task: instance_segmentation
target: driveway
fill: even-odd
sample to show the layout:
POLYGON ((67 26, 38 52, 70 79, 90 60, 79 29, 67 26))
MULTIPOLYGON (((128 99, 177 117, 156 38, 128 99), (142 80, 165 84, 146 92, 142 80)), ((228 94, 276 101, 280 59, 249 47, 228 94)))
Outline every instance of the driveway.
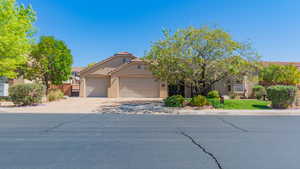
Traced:
POLYGON ((93 113, 102 114, 140 114, 173 115, 247 115, 245 116, 253 115, 257 115, 261 116, 268 115, 280 115, 284 116, 288 115, 299 116, 300 114, 300 109, 276 110, 227 110, 215 109, 199 110, 176 108, 168 108, 163 106, 162 99, 154 98, 69 98, 64 100, 53 102, 41 104, 36 106, 18 107, 13 107, 9 105, 5 106, 0 106, 0 113, 39 113, 44 114, 48 113, 63 114, 89 114, 93 113))
POLYGON ((52 102, 37 105, 37 106, 15 107, 13 107, 10 105, 0 107, 0 112, 17 113, 95 113, 102 112, 102 108, 114 107, 119 105, 138 104, 158 103, 163 99, 149 98, 69 98, 63 100, 52 102))
POLYGON ((0 168, 7 169, 134 169, 253 169, 298 169, 299 167, 300 116, 285 116, 238 116, 234 117, 228 116, 168 116, 109 114, 11 114, 0 114, 0 168))

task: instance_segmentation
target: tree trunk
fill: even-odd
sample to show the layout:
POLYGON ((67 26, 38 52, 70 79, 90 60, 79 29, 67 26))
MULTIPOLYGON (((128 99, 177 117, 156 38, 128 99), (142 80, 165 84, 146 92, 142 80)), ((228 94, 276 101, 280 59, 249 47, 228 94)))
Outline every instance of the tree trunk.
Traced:
POLYGON ((44 83, 46 87, 46 92, 45 90, 46 93, 46 97, 48 95, 49 87, 50 89, 49 81, 47 76, 45 76, 44 79, 44 83))

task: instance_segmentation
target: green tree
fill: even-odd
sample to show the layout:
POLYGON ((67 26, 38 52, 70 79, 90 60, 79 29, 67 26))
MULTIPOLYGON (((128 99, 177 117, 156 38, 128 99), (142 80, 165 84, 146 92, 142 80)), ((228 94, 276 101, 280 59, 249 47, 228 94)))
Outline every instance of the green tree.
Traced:
POLYGON ((62 83, 70 78, 72 65, 73 61, 73 57, 70 50, 64 42, 60 40, 56 40, 54 37, 48 36, 42 36, 38 44, 33 47, 33 51, 29 57, 29 63, 25 71, 25 77, 32 80, 42 81, 42 83, 46 86, 47 92, 51 84, 58 85, 62 83))
POLYGON ((259 75, 261 83, 267 85, 296 85, 300 83, 300 72, 298 68, 296 66, 292 65, 284 65, 272 64, 262 68, 259 75))
POLYGON ((35 20, 35 13, 31 7, 25 7, 22 5, 18 5, 15 0, 0 0, 0 76, 5 76, 9 78, 15 78, 17 75, 16 71, 19 65, 25 63, 27 57, 30 52, 31 46, 33 42, 31 38, 33 34, 33 27, 32 25, 35 20))
POLYGON ((164 30, 164 38, 154 43, 151 49, 144 58, 149 64, 150 69, 157 78, 170 84, 188 83, 194 89, 193 93, 206 95, 212 88, 215 83, 230 78, 241 78, 246 75, 253 77, 252 75, 258 70, 257 62, 259 59, 258 55, 252 50, 250 45, 234 41, 230 35, 221 29, 214 29, 207 27, 203 27, 199 29, 192 27, 179 30, 172 34, 168 31, 164 30))
POLYGON ((93 63, 89 63, 87 66, 87 67, 91 67, 95 65, 97 62, 91 62, 93 63))

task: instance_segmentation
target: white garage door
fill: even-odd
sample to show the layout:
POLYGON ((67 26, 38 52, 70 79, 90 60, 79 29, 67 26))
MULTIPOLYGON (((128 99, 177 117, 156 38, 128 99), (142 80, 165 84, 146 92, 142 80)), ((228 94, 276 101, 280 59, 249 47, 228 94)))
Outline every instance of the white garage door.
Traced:
POLYGON ((159 90, 160 84, 153 78, 135 78, 123 77, 125 78, 120 78, 120 97, 130 97, 149 98, 158 98, 159 96, 159 90))
POLYGON ((107 97, 108 78, 97 78, 93 77, 92 79, 91 77, 86 79, 86 96, 89 97, 107 97))

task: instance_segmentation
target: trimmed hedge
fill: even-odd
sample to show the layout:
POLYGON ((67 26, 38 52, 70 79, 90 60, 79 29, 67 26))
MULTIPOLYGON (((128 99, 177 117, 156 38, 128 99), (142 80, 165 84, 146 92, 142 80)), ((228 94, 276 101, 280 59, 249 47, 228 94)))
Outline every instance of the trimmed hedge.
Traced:
POLYGON ((59 89, 51 89, 49 92, 48 97, 47 95, 48 101, 52 102, 50 101, 56 101, 64 98, 64 93, 59 89))
POLYGON ((207 96, 207 98, 215 99, 220 98, 220 95, 218 91, 214 90, 212 91, 210 91, 207 96))
POLYGON ((39 84, 20 84, 12 86, 9 89, 9 95, 12 101, 15 105, 20 106, 32 105, 37 104, 42 102, 42 97, 43 97, 45 93, 45 89, 43 85, 39 84))
POLYGON ((166 97, 168 98, 164 99, 164 102, 165 106, 170 107, 182 107, 185 100, 185 98, 183 96, 179 95, 173 95, 175 96, 166 97))
POLYGON ((296 97, 297 89, 297 87, 293 86, 277 85, 275 86, 271 86, 267 88, 267 94, 268 98, 272 103, 272 108, 281 109, 285 109, 291 107, 295 101, 296 97))
POLYGON ((267 94, 267 92, 264 86, 259 85, 255 85, 252 90, 253 90, 253 96, 257 99, 259 100, 264 99, 267 94))
POLYGON ((194 96, 191 101, 190 103, 192 106, 196 106, 200 107, 204 106, 209 105, 209 103, 205 96, 199 95, 198 96, 194 96))

